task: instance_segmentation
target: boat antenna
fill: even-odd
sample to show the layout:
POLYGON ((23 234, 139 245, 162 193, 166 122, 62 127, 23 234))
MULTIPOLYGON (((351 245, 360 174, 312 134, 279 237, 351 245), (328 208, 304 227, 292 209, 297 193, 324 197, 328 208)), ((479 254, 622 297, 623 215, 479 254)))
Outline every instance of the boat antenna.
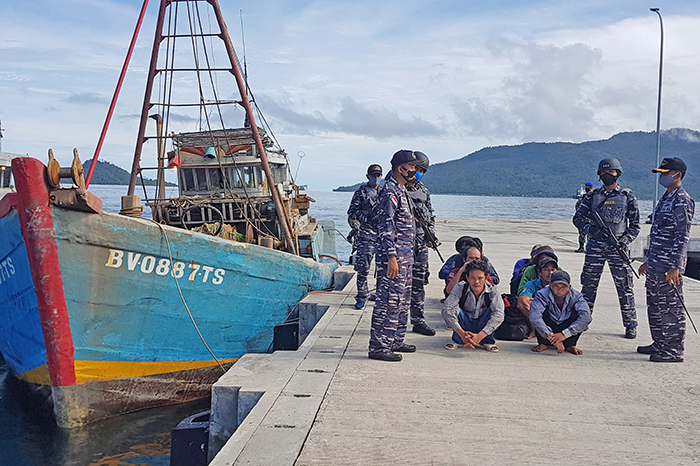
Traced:
POLYGON ((296 180, 298 175, 298 173, 302 160, 305 156, 306 155, 304 151, 303 150, 299 150, 297 154, 299 159, 295 175, 294 176, 294 180, 296 180))
POLYGON ((246 52, 245 41, 243 21, 242 9, 239 10, 240 17, 241 29, 241 33, 243 53, 243 66, 244 68, 243 73, 243 77, 246 82, 246 87, 248 86, 247 81, 247 67, 246 52))

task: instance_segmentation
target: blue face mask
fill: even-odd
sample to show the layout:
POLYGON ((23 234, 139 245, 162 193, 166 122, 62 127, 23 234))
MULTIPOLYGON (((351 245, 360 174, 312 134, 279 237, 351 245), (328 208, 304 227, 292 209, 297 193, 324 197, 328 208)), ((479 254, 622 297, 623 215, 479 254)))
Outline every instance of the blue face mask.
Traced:
POLYGON ((368 185, 371 187, 375 187, 379 185, 379 182, 381 177, 370 176, 368 181, 368 185))
POLYGON ((423 173, 420 171, 416 171, 416 182, 420 181, 422 179, 423 173))
POLYGON ((667 187, 673 184, 675 181, 674 177, 670 175, 660 175, 659 178, 659 184, 663 186, 663 187, 667 187))

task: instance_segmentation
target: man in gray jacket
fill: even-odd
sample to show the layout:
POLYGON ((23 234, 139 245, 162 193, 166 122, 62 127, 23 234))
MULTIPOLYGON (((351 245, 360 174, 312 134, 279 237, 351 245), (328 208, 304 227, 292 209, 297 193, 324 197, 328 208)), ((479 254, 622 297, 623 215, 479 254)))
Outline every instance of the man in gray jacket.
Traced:
POLYGON ((442 315, 448 327, 453 330, 452 342, 446 345, 447 350, 460 347, 473 348, 480 346, 489 351, 494 352, 498 351, 493 334, 504 320, 504 304, 496 286, 487 284, 488 265, 482 258, 468 263, 466 267, 467 283, 459 282, 453 289, 444 304, 442 315))

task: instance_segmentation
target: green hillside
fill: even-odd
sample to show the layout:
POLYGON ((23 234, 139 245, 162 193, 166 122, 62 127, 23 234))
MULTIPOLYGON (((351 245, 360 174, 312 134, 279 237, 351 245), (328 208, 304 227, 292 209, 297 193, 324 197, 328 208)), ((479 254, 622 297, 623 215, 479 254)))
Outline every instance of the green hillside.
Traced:
MULTIPOLYGON (((130 180, 130 173, 127 171, 107 161, 98 160, 93 176, 91 180, 91 184, 118 185, 128 185, 130 180)), ((87 174, 90 168, 92 162, 92 158, 83 163, 85 174, 87 174)), ((153 186, 156 184, 156 180, 144 177, 144 184, 148 186, 153 186)), ((175 186, 175 184, 166 182, 166 186, 175 186)), ((140 178, 138 182, 140 185, 140 178)))
MULTIPOLYGON (((606 140, 577 143, 528 143, 515 146, 488 147, 456 160, 431 165, 424 182, 433 194, 456 194, 502 196, 559 197, 572 197, 582 184, 588 181, 600 184, 596 172, 598 162, 605 157, 616 157, 621 161, 624 171, 619 183, 624 187, 631 188, 639 199, 652 199, 654 195, 655 177, 651 172, 656 159, 656 134, 652 132, 628 132, 617 134, 606 140)), ((688 173, 682 182, 691 195, 700 194, 700 132, 681 128, 662 131, 661 144, 661 158, 676 156, 683 158, 688 166, 688 173)), ((430 156, 429 146, 423 150, 430 156)), ((349 190, 353 187, 344 187, 337 190, 349 190)))

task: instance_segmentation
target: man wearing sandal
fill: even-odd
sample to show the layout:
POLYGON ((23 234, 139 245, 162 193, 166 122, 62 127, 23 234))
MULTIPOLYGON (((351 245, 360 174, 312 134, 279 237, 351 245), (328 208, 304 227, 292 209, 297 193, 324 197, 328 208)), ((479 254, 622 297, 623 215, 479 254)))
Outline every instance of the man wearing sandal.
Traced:
POLYGON ((535 352, 541 352, 552 347, 556 348, 559 355, 565 351, 581 356, 582 351, 575 346, 582 332, 586 330, 592 319, 590 309, 582 294, 572 289, 570 285, 570 276, 566 271, 557 270, 552 274, 550 284, 538 292, 531 304, 529 317, 532 325, 536 330, 538 345, 531 349, 535 352))
POLYGON ((484 259, 471 261, 466 267, 467 283, 459 282, 452 290, 444 304, 442 315, 448 327, 453 329, 452 343, 446 345, 446 349, 481 347, 491 352, 497 352, 498 348, 495 343, 494 332, 504 320, 504 304, 496 286, 487 283, 488 265, 484 259))

